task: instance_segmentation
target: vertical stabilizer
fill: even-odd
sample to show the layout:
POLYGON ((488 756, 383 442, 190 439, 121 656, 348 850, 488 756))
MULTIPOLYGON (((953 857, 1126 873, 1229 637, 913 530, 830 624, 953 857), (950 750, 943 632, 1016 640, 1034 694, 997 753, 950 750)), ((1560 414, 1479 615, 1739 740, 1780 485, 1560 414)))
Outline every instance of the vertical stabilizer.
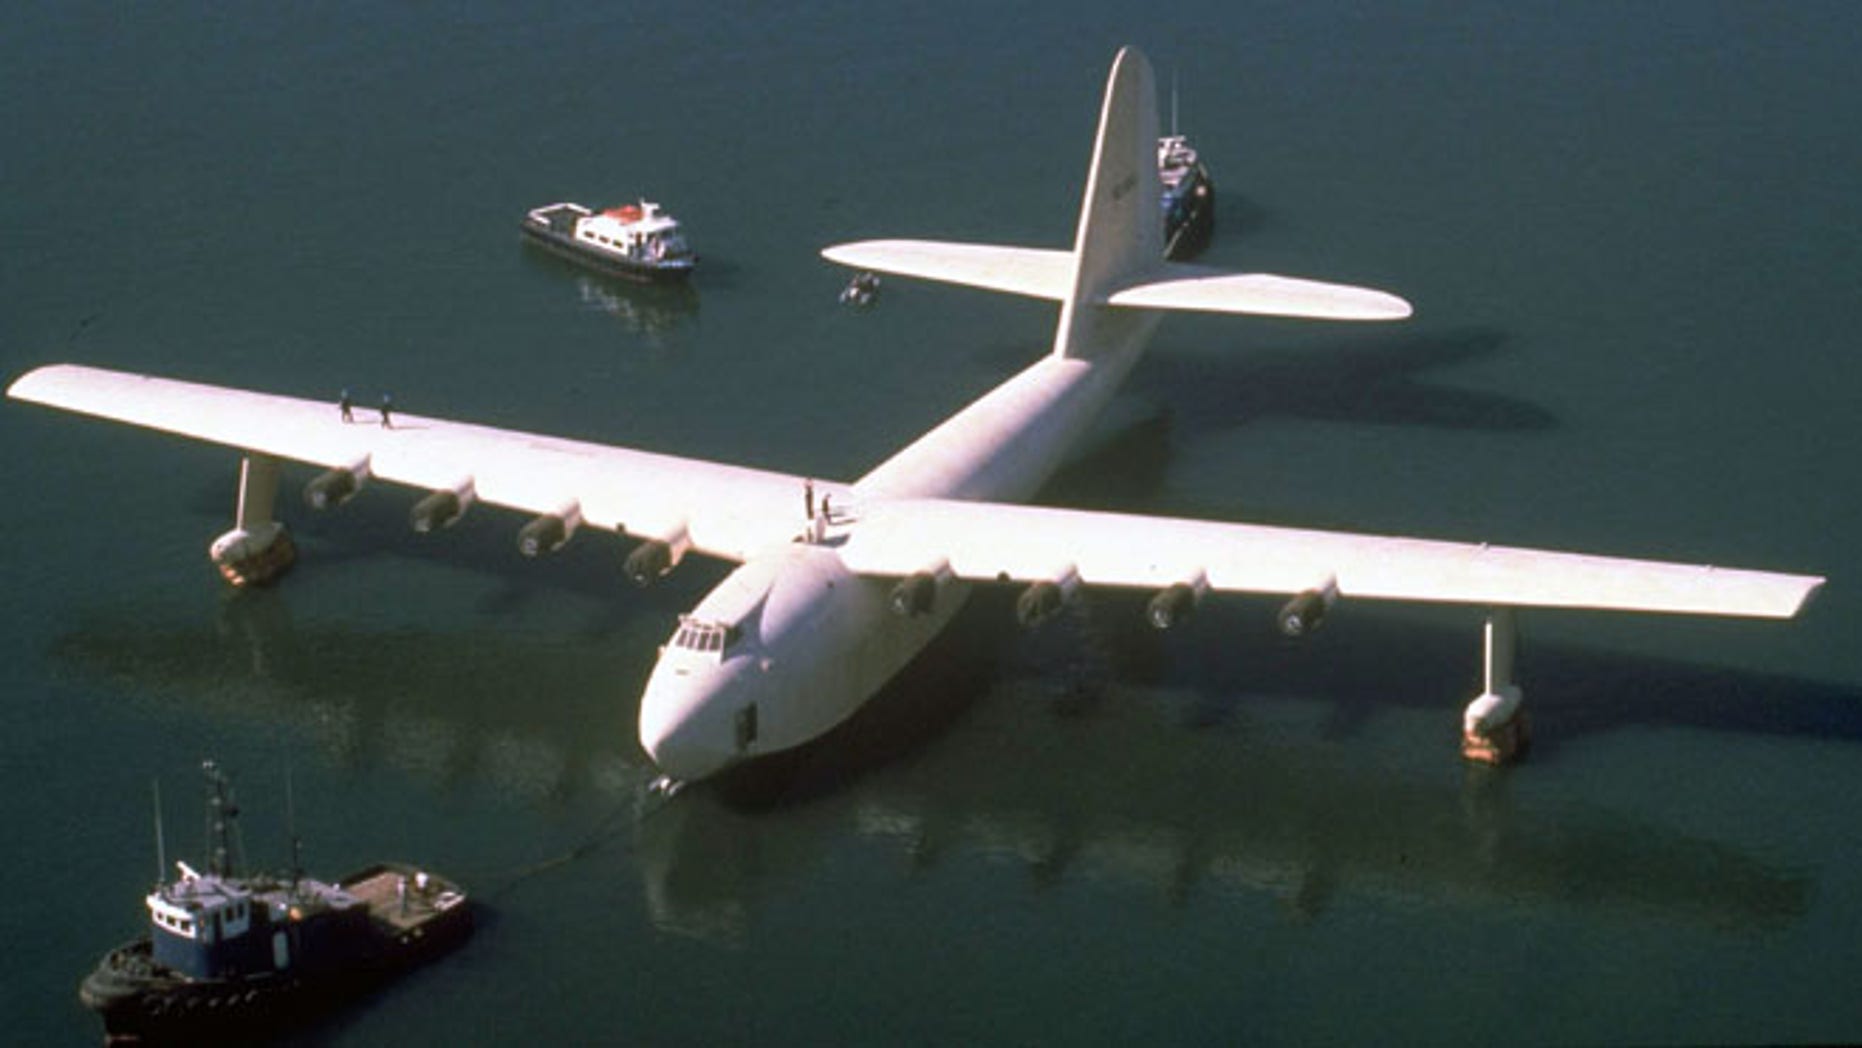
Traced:
POLYGON ((1063 302, 1054 353, 1064 357, 1090 357, 1114 350, 1127 341, 1127 328, 1149 324, 1125 311, 1110 311, 1102 305, 1110 293, 1158 267, 1164 251, 1156 155, 1158 126, 1155 80, 1149 60, 1135 47, 1124 47, 1117 56, 1107 85, 1074 248, 1076 272, 1071 293, 1063 302))

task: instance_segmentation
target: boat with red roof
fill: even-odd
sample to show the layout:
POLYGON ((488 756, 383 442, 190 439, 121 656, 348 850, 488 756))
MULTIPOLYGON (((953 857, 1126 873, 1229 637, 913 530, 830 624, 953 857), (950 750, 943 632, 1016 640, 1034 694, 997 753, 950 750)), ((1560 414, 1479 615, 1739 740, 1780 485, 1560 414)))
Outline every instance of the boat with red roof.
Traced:
POLYGON ((644 200, 597 211, 577 203, 559 202, 529 210, 522 224, 523 231, 535 244, 606 272, 642 281, 681 280, 691 275, 698 258, 690 249, 679 222, 664 211, 659 204, 644 200))

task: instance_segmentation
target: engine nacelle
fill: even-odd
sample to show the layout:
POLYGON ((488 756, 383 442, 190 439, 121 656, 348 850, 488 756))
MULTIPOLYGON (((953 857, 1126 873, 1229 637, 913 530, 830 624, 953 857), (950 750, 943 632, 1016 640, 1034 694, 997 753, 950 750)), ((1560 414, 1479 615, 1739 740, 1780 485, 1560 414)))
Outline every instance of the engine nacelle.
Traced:
POLYGON ((1018 597, 1016 605, 1016 618, 1024 628, 1033 628, 1046 622, 1060 612, 1073 597, 1079 585, 1079 578, 1075 569, 1070 569, 1055 581, 1043 581, 1032 584, 1018 597))
POLYGON ((635 585, 644 588, 669 574, 675 565, 675 560, 672 546, 665 541, 654 539, 641 542, 626 558, 623 565, 624 575, 635 585))
POLYGON ((1043 624, 1059 612, 1064 605, 1065 598, 1057 584, 1043 581, 1032 585, 1019 596, 1016 605, 1016 617, 1022 627, 1031 628, 1043 624))
POLYGON ((894 587, 889 596, 888 605, 894 614, 908 618, 930 613, 934 610, 939 596, 952 576, 947 563, 941 562, 935 569, 915 573, 903 579, 894 587))
POLYGON ((518 549, 526 557, 534 557, 560 549, 566 542, 571 532, 569 524, 562 514, 546 514, 536 518, 521 529, 517 541, 518 549))
POLYGON ((1281 632, 1288 637, 1299 638, 1308 635, 1320 627, 1337 598, 1336 584, 1329 583, 1323 587, 1305 591, 1292 598, 1277 614, 1277 625, 1281 632))
POLYGON ((684 555, 692 547, 688 532, 682 524, 670 537, 645 539, 628 555, 623 564, 623 571, 626 577, 637 586, 644 588, 666 576, 682 561, 684 555))
POLYGON ((902 617, 913 617, 931 612, 935 605, 937 586, 936 579, 928 573, 920 572, 901 580, 892 590, 889 599, 889 606, 893 613, 902 617))
POLYGON ((467 497, 454 490, 439 490, 431 493, 417 502, 410 511, 410 525, 415 532, 425 534, 443 527, 450 527, 460 519, 467 504, 467 497))
POLYGON ((365 474, 355 469, 336 468, 328 471, 311 480, 304 489, 304 500, 310 508, 320 511, 331 509, 348 501, 360 490, 365 474))
POLYGON ((1196 609, 1200 601, 1201 589, 1189 583, 1176 583, 1156 594, 1148 603, 1146 611, 1147 621, 1155 628, 1161 630, 1169 629, 1187 620, 1196 609))

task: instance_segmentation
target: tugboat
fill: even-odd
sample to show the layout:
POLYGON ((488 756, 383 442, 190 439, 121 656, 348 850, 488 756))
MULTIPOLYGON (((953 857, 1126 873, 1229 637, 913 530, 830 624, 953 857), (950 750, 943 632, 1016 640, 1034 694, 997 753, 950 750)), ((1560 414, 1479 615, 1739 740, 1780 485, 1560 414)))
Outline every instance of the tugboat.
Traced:
POLYGON ((1162 208, 1165 227, 1166 259, 1181 261, 1193 258, 1207 247, 1212 235, 1215 215, 1215 185, 1197 152, 1177 129, 1177 99, 1173 84, 1171 134, 1158 139, 1158 165, 1162 188, 1162 208))
POLYGON ((229 782, 212 761, 206 761, 209 835, 213 854, 204 873, 178 861, 178 878, 159 883, 146 898, 151 933, 109 952, 80 985, 80 1000, 102 1016, 108 1043, 179 1042, 254 1035, 366 991, 465 942, 474 922, 467 896, 457 884, 430 871, 398 863, 375 864, 332 884, 308 878, 294 867, 288 878, 237 873, 237 813, 229 782))
POLYGON ((668 281, 686 279, 696 266, 697 258, 691 251, 677 221, 661 209, 660 205, 643 199, 638 202, 596 211, 577 203, 560 202, 529 210, 522 224, 523 233, 542 246, 600 270, 640 281, 668 281))

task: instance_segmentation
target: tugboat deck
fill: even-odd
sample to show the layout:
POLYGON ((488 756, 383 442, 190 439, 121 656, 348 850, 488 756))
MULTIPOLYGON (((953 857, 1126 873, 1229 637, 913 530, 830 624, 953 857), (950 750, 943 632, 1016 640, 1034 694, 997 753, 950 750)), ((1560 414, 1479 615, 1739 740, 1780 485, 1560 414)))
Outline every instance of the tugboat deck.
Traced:
POLYGON ((572 203, 558 203, 533 210, 529 215, 533 220, 541 222, 551 230, 564 236, 572 236, 578 219, 588 217, 592 212, 588 208, 572 203))
POLYGON ((409 868, 385 865, 364 871, 345 881, 341 888, 365 904, 372 918, 401 932, 414 931, 442 917, 464 901, 464 895, 448 882, 431 874, 424 874, 427 878, 425 891, 419 885, 420 872, 409 868))

